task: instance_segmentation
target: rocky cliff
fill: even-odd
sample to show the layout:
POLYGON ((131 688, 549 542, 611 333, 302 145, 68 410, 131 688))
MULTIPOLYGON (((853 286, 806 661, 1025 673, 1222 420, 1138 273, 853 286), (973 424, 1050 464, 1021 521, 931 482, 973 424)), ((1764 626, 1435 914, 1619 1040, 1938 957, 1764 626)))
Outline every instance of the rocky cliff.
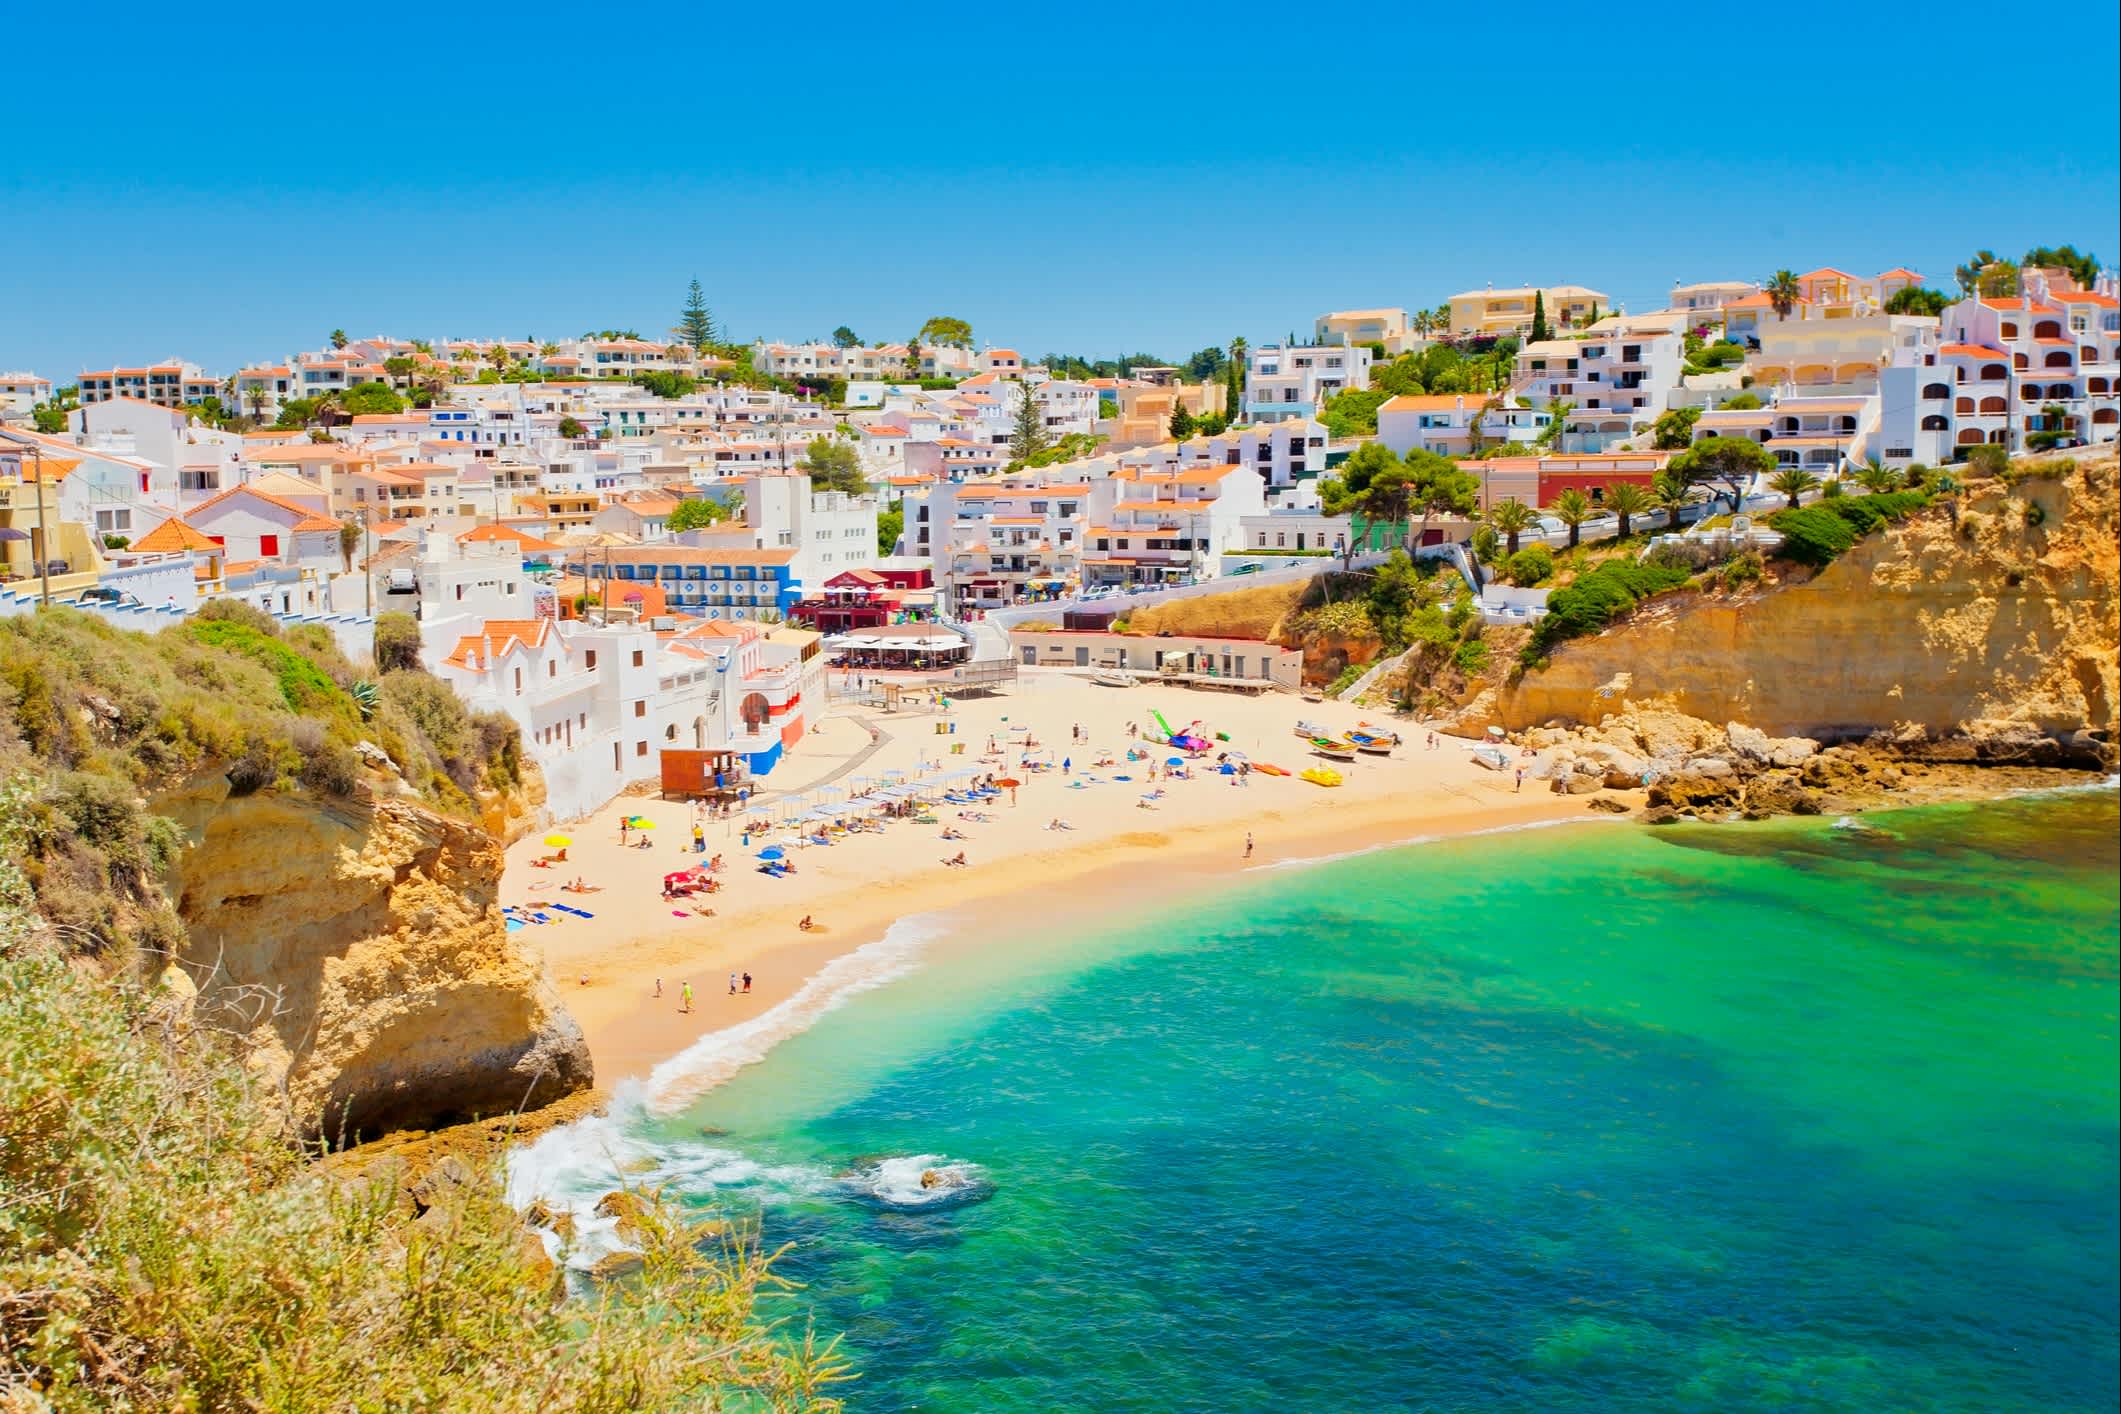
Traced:
POLYGON ((1862 541, 1814 577, 1795 570, 1776 588, 1745 596, 1667 595, 1603 634, 1560 646, 1545 667, 1479 693, 1457 716, 1456 729, 1474 734, 1493 724, 1515 730, 1557 721, 1594 724, 1632 704, 1663 708, 1712 723, 1740 722, 1774 735, 1845 741, 1884 733, 1914 753, 1983 761, 2090 765, 2111 758, 2118 707, 2116 466, 2111 452, 2082 464, 2056 460, 2039 476, 1978 481, 1906 522, 1862 541))
POLYGON ((538 959, 506 931, 496 900, 502 864, 500 843, 487 828, 437 814, 409 799, 324 799, 270 790, 232 797, 226 775, 215 771, 152 797, 149 808, 178 822, 189 835, 167 887, 189 934, 183 969, 200 992, 201 1014, 247 1037, 255 1064, 279 1084, 302 1129, 335 1137, 536 1107, 591 1084, 591 1061, 579 1031, 544 981, 538 959))

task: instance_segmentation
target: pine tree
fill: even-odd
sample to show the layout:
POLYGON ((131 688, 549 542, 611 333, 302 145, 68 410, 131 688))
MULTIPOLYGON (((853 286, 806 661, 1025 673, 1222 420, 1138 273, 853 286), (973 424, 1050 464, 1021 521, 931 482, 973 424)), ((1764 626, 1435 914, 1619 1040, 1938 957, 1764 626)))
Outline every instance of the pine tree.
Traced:
POLYGON ((683 340, 700 353, 707 353, 716 340, 716 328, 699 281, 695 277, 691 282, 681 312, 678 331, 683 340))
POLYGON ((1015 462, 1027 465, 1051 446, 1051 437, 1044 424, 1042 412, 1030 385, 1019 381, 1020 400, 1016 413, 1014 430, 1011 440, 1012 457, 1015 462))
POLYGON ((1544 341, 1552 337, 1544 304, 1543 291, 1535 291, 1535 301, 1530 332, 1530 340, 1534 342, 1544 341))
POLYGON ((1195 421, 1182 400, 1175 397, 1173 411, 1169 420, 1168 428, 1169 434, 1173 441, 1183 441, 1193 435, 1195 428, 1195 421))

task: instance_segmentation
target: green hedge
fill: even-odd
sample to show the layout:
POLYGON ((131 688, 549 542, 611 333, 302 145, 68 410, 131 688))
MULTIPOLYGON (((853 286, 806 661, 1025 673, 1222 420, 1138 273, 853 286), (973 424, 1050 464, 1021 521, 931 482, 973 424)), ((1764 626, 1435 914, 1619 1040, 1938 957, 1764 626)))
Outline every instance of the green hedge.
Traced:
POLYGON ((1901 491, 1858 497, 1841 496, 1792 510, 1780 511, 1769 517, 1769 524, 1785 536, 1779 556, 1816 568, 1822 568, 1885 523, 1903 519, 1926 506, 1930 498, 1921 491, 1901 491))
POLYGON ((1568 639, 1597 632, 1643 599, 1687 583, 1691 576, 1687 569, 1625 560, 1609 560, 1548 597, 1548 614, 1538 622, 1526 651, 1530 657, 1540 656, 1548 647, 1568 639))

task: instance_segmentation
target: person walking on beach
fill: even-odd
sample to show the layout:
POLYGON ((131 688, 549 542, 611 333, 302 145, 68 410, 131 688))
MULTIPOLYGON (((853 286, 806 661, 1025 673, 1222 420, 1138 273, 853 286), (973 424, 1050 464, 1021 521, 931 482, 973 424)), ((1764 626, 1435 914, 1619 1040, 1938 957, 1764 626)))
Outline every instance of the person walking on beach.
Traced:
POLYGON ((663 988, 661 979, 659 976, 654 979, 654 996, 659 999, 663 994, 663 988))
POLYGON ((737 974, 733 971, 729 976, 729 994, 734 996, 737 992, 737 985, 738 981, 737 974))
POLYGON ((1523 767, 1518 767, 1515 772, 1515 791, 1521 793, 1525 773, 1523 767))
POLYGON ((1254 838, 1252 833, 1248 831, 1245 838, 1244 858, 1248 859, 1253 856, 1254 848, 1254 838))
POLYGON ((692 834, 695 854, 704 854, 704 833, 701 825, 696 819, 692 828, 692 834))
POLYGON ((681 1012, 690 1013, 693 1008, 693 991, 689 980, 681 983, 681 1012))
POLYGON ((752 976, 748 972, 742 973, 743 992, 747 994, 751 992, 752 988, 752 976))

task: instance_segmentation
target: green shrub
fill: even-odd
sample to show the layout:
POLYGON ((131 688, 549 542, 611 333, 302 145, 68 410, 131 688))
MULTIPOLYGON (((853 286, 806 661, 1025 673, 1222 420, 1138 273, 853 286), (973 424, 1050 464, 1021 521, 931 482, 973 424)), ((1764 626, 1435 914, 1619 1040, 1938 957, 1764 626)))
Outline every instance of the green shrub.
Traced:
MULTIPOLYGON (((1822 569, 1855 543, 1858 534, 1850 522, 1835 514, 1833 507, 1823 504, 1779 512, 1770 518, 1771 523, 1785 538, 1779 554, 1800 564, 1822 569)), ((1855 498, 1841 498, 1845 503, 1855 498)))
POLYGON ((1494 565, 1499 559, 1503 543, 1499 535, 1492 526, 1482 525, 1474 531, 1470 543, 1474 557, 1483 564, 1494 565))
POLYGON ((1548 598, 1548 613, 1535 627, 1524 652, 1528 661, 1544 655, 1551 646, 1566 640, 1599 631, 1644 598, 1684 585, 1692 577, 1688 569, 1616 559, 1605 561, 1564 588, 1555 590, 1548 598))
POLYGON ((1467 678, 1477 677, 1486 667, 1489 655, 1489 647, 1485 641, 1475 640, 1459 644, 1453 655, 1454 666, 1467 678))
POLYGON ((1522 549, 1508 560, 1505 572, 1512 584, 1521 587, 1535 586, 1552 577, 1554 570, 1554 556, 1545 544, 1532 544, 1522 549))
POLYGON ((2002 445, 1984 444, 1969 449, 1964 459, 1969 468, 1977 475, 2000 476, 2009 468, 2010 459, 2007 451, 2002 445))
POLYGON ((421 638, 417 620, 410 613, 386 612, 375 617, 373 653, 378 673, 419 668, 421 638))
POLYGON ((835 1410, 829 1387, 845 1375, 839 1356, 779 1321, 795 1315, 763 1255, 744 1237, 720 1240, 646 1194, 636 1223, 642 1267, 627 1283, 556 1301, 554 1273, 490 1167, 475 1169, 417 1221, 398 1205, 401 1172, 387 1160, 355 1177, 312 1166, 286 1139, 272 1095, 214 1029, 187 1024, 182 1005, 157 986, 95 976, 70 962, 11 905, 0 905, 0 1312, 0 1385, 20 1398, 8 1406, 75 1414, 106 1410, 308 1410, 415 1407, 476 1413, 642 1409, 835 1410))
POLYGON ((1748 584, 1761 580, 1764 570, 1764 562, 1759 552, 1749 550, 1734 557, 1723 567, 1722 581, 1726 591, 1735 591, 1748 584))

